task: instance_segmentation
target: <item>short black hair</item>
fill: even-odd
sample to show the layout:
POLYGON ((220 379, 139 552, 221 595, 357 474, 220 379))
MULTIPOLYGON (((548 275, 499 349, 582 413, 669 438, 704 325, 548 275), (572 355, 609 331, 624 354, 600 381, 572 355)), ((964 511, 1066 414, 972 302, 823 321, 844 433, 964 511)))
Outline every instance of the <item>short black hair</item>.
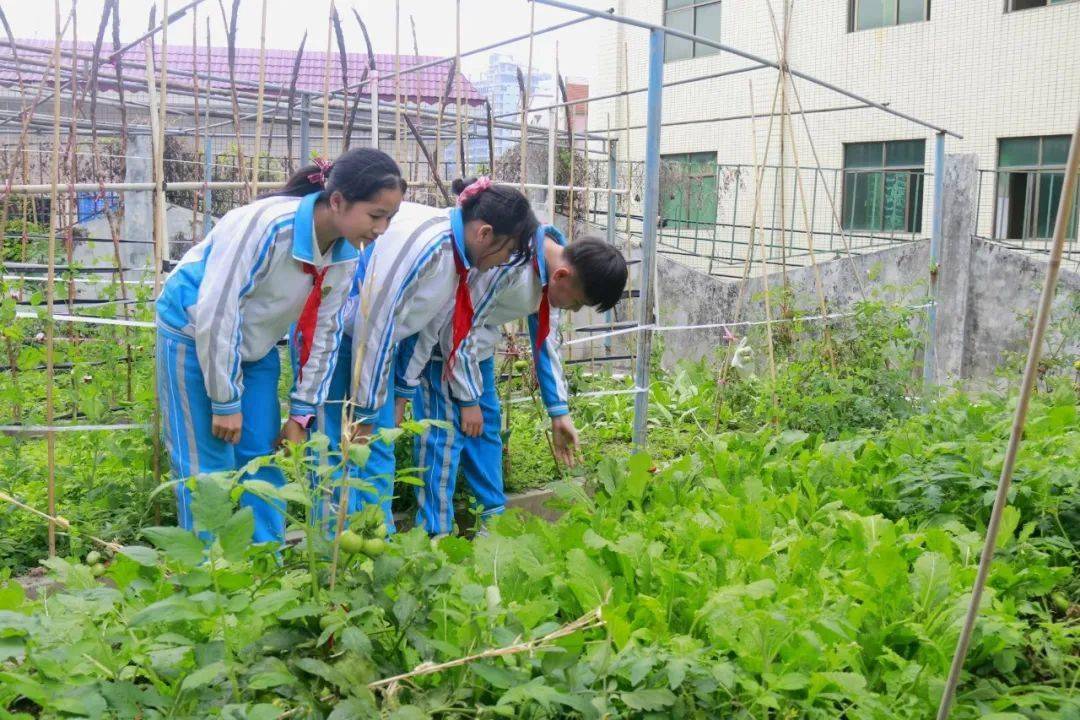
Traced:
POLYGON ((565 249, 564 259, 575 271, 590 305, 602 312, 612 309, 622 297, 628 277, 627 263, 624 256, 615 246, 596 236, 586 236, 568 244, 565 249))

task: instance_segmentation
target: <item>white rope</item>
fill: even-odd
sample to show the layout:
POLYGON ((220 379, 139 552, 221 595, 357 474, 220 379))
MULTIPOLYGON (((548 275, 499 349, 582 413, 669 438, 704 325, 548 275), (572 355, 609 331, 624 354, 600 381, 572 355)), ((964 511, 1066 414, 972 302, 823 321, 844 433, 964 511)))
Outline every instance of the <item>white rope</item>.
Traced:
POLYGON ((51 426, 45 425, 0 425, 0 434, 25 434, 55 432, 74 432, 128 430, 147 430, 151 427, 147 424, 133 423, 124 423, 120 424, 100 424, 51 426))
MULTIPOLYGON (((156 328, 155 322, 92 317, 87 316, 61 315, 52 315, 52 319, 57 322, 66 322, 121 326, 147 328, 151 329, 156 328)), ((25 311, 16 311, 15 315, 17 318, 41 320, 47 320, 47 316, 25 311)))
MULTIPOLYGON (((811 316, 804 316, 792 318, 779 318, 768 320, 711 323, 696 325, 639 325, 608 332, 592 335, 563 342, 563 346, 578 344, 647 329, 658 332, 716 329, 727 329, 739 327, 746 327, 795 322, 808 322, 825 321, 852 317, 857 314, 853 312, 811 316)), ((904 309, 916 310, 932 307, 933 301, 919 305, 908 306, 904 309)))
MULTIPOLYGON (((635 387, 630 389, 608 390, 574 394, 572 399, 578 399, 596 397, 637 394, 646 392, 645 388, 635 387)), ((509 404, 518 404, 527 402, 531 402, 535 399, 531 396, 522 396, 510 399, 509 404)))

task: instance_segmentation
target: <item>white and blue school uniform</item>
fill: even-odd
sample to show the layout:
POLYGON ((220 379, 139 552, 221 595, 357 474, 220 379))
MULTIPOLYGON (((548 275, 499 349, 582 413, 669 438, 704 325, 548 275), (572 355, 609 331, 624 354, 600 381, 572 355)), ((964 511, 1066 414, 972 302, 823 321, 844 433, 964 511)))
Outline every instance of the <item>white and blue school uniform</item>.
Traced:
MULTIPOLYGON (((240 470, 251 459, 273 453, 282 420, 277 389, 281 362, 276 345, 300 314, 313 288, 313 273, 322 274, 322 292, 308 358, 290 392, 290 414, 311 415, 325 401, 343 331, 342 310, 360 253, 342 237, 335 241, 326 255, 321 254, 314 234, 314 210, 319 192, 301 198, 272 196, 228 212, 204 240, 189 250, 169 276, 156 303, 158 392, 163 414, 163 433, 174 477, 182 479, 204 473, 240 470), (243 426, 239 444, 233 445, 212 436, 212 416, 242 412, 243 426)), ((254 508, 254 542, 284 540, 284 508, 245 494, 240 503, 254 508)), ((185 483, 176 484, 179 525, 192 530, 198 521, 191 514, 191 494, 185 483)), ((253 477, 281 486, 283 479, 276 467, 261 468, 253 477)))
MULTIPOLYGON (((359 304, 352 330, 352 345, 348 365, 356 371, 352 376, 353 417, 355 421, 371 423, 377 429, 394 428, 395 401, 399 391, 409 394, 409 390, 394 381, 404 370, 394 370, 397 363, 407 364, 414 357, 423 365, 438 341, 438 329, 452 317, 458 283, 457 262, 469 267, 465 244, 464 224, 459 209, 439 209, 413 203, 403 203, 388 230, 376 242, 367 263, 359 304)), ((394 472, 394 448, 380 441, 371 444, 371 454, 360 475, 375 491, 359 495, 357 508, 376 497, 385 512, 388 529, 393 527, 391 512, 394 472)))
MULTIPOLYGON (((458 357, 447 379, 441 353, 421 368, 416 358, 407 366, 405 383, 418 386, 413 402, 414 418, 453 421, 455 429, 429 428, 414 447, 414 464, 422 469, 423 486, 417 489, 418 510, 417 523, 433 534, 450 533, 453 528, 453 499, 459 465, 469 484, 482 518, 497 514, 506 509, 502 465, 502 416, 496 385, 494 356, 502 325, 527 316, 540 392, 550 418, 569 414, 568 391, 559 354, 557 311, 551 310, 548 335, 537 348, 540 299, 549 279, 543 248, 547 235, 563 246, 567 241, 554 226, 542 226, 535 236, 532 263, 504 266, 469 279, 475 309, 473 328, 457 350, 458 357), (483 417, 482 435, 471 439, 460 431, 460 407, 480 405, 483 417)), ((440 333, 440 346, 445 353, 450 346, 451 330, 445 326, 440 333)))
MULTIPOLYGON (((328 453, 317 461, 331 467, 343 464, 340 454, 343 404, 350 395, 353 368, 352 357, 352 327, 359 304, 366 268, 375 244, 371 244, 361 253, 344 311, 344 328, 345 336, 340 344, 325 403, 318 408, 311 431, 325 434, 329 439, 328 453)), ((390 503, 395 464, 394 447, 380 440, 370 443, 370 457, 364 468, 351 463, 344 463, 345 471, 350 478, 357 481, 364 480, 366 472, 371 474, 366 483, 374 486, 369 490, 352 485, 347 513, 351 514, 359 511, 366 505, 374 503, 383 506, 387 528, 393 533, 394 526, 390 503)), ((312 477, 313 489, 321 493, 313 501, 312 521, 317 525, 324 525, 328 535, 333 533, 342 489, 336 486, 331 496, 316 489, 320 479, 317 473, 312 477)), ((393 403, 386 403, 380 412, 376 423, 381 427, 391 427, 395 421, 393 403)), ((343 470, 335 469, 326 482, 337 486, 343 470)), ((296 342, 289 344, 294 367, 297 361, 296 342)))

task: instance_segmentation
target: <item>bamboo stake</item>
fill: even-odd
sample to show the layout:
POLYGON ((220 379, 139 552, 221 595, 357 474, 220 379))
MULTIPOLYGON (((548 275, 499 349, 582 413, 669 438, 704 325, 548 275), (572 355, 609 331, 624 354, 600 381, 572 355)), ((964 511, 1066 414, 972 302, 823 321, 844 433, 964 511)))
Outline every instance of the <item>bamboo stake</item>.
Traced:
POLYGON ((263 110, 265 79, 266 33, 267 11, 267 0, 262 0, 261 13, 261 24, 259 62, 259 80, 253 157, 250 195, 253 199, 258 196, 260 161, 259 155, 263 118, 263 110))
MULTIPOLYGON (((197 160, 203 148, 200 141, 199 104, 199 90, 197 73, 193 73, 193 115, 195 156, 197 160)), ((200 191, 193 192, 191 231, 192 242, 197 238, 198 217, 200 191)), ((193 65, 198 56, 198 9, 196 5, 193 12, 192 39, 192 51, 193 65)), ((208 96, 207 101, 208 107, 210 102, 208 96)))
MULTIPOLYGON (((789 119, 787 105, 786 76, 788 41, 788 0, 783 0, 784 18, 784 33, 778 40, 778 51, 780 70, 780 96, 781 104, 778 170, 777 181, 779 185, 780 219, 773 218, 774 225, 780 228, 780 243, 782 284, 784 291, 781 298, 781 314, 786 315, 788 281, 787 266, 787 230, 785 226, 786 212, 786 190, 785 173, 787 125, 789 119)), ((772 13, 772 4, 769 0, 769 9, 772 13)))
POLYGON ((394 8, 395 12, 394 67, 395 120, 394 125, 395 131, 393 156, 396 162, 400 163, 403 161, 401 153, 402 132, 401 87, 400 44, 400 0, 395 0, 394 8))
POLYGON ((167 119, 168 87, 168 30, 170 22, 169 11, 169 0, 162 0, 163 18, 161 29, 161 60, 159 106, 159 118, 158 125, 159 139, 155 154, 155 161, 158 167, 157 182, 159 186, 156 192, 158 201, 156 209, 157 214, 156 221, 159 225, 157 236, 161 245, 159 252, 160 261, 155 269, 155 294, 160 292, 164 264, 168 259, 168 233, 166 221, 166 211, 164 159, 167 119))
MULTIPOLYGON (((446 82, 439 99, 439 105, 437 114, 435 131, 434 154, 436 163, 441 162, 441 140, 443 119, 445 108, 457 71, 456 57, 451 63, 446 82)), ((433 171, 436 175, 440 174, 437 169, 433 167, 433 171)))
POLYGON ((34 515, 47 520, 50 528, 57 526, 69 532, 75 531, 79 532, 92 541, 113 552, 120 552, 122 548, 119 544, 104 540, 88 533, 82 533, 72 526, 69 521, 53 512, 47 513, 41 511, 18 500, 5 492, 0 491, 0 499, 34 515))
MULTIPOLYGON (((413 161, 410 170, 410 183, 415 182, 418 177, 419 169, 419 154, 420 152, 418 144, 413 147, 413 161)), ((419 55, 419 51, 415 20, 412 14, 410 14, 410 21, 414 53, 416 60, 416 64, 420 64, 419 55)), ((421 103, 422 99, 421 90, 421 85, 419 81, 415 82, 416 90, 415 100, 416 104, 416 114, 418 123, 421 118, 421 103)))
MULTIPOLYGON (((225 15, 224 4, 219 0, 219 5, 226 26, 230 92, 236 146, 237 178, 242 181, 245 175, 244 166, 244 157, 241 136, 241 126, 235 68, 236 50, 236 37, 238 22, 239 0, 233 0, 231 12, 231 23, 225 15)), ((211 129, 207 126, 207 133, 211 129)))
POLYGON ((531 96, 532 70, 535 33, 535 11, 536 3, 530 3, 530 12, 528 66, 526 82, 522 84, 521 95, 522 106, 521 110, 520 165, 520 174, 521 192, 525 194, 525 185, 528 181, 527 176, 527 119, 531 96))
POLYGON ((458 153, 458 177, 465 177, 467 170, 465 163, 465 152, 463 142, 462 109, 461 62, 461 4, 460 0, 455 1, 455 36, 456 40, 455 51, 455 66, 457 70, 454 77, 455 87, 455 130, 458 153))
POLYGON ((332 47, 332 39, 333 17, 336 11, 334 0, 331 0, 330 9, 330 15, 328 19, 327 32, 326 53, 324 59, 324 98, 322 138, 322 154, 328 158, 329 156, 329 119, 330 97, 330 58, 332 47))
MULTIPOLYGON (((778 408, 778 400, 775 387, 776 375, 776 370, 773 337, 768 262, 764 242, 761 246, 762 272, 762 279, 764 287, 764 303, 766 322, 767 345, 768 351, 772 401, 774 413, 773 422, 777 423, 779 419, 778 408)), ((750 103, 752 119, 753 147, 753 161, 756 166, 763 168, 767 160, 767 154, 763 162, 759 165, 757 150, 757 123, 754 111, 754 102, 752 84, 752 79, 750 85, 750 103)), ((752 225, 751 235, 753 236, 760 224, 760 203, 758 203, 752 225)))
MULTIPOLYGON (((55 322, 52 318, 54 314, 55 286, 56 214, 58 203, 60 124, 60 46, 62 37, 59 0, 54 0, 56 34, 53 52, 54 75, 53 98, 53 143, 51 155, 51 190, 50 199, 51 215, 49 225, 47 284, 46 288, 47 310, 50 319, 46 321, 46 424, 51 428, 54 423, 54 344, 55 322)), ((57 515, 56 508, 55 432, 51 429, 46 433, 47 455, 47 505, 50 518, 48 529, 48 545, 50 558, 56 556, 56 522, 53 518, 57 515)))
POLYGON ((415 677, 433 674, 480 660, 501 657, 528 652, 533 652, 544 647, 557 640, 584 630, 600 627, 604 625, 602 605, 577 619, 541 637, 504 647, 491 649, 443 663, 424 662, 409 672, 378 680, 368 684, 368 688, 373 690, 385 687, 394 687, 402 681, 415 677))
POLYGON ((1071 142, 1059 205, 1050 257, 1038 308, 1009 439, 971 597, 937 715, 937 720, 944 720, 948 717, 978 615, 982 596, 989 574, 1016 461, 1026 422, 1030 399, 1038 376, 1044 338, 1049 320, 1061 265, 1064 246, 1072 215, 1080 171, 1080 115, 1071 142))

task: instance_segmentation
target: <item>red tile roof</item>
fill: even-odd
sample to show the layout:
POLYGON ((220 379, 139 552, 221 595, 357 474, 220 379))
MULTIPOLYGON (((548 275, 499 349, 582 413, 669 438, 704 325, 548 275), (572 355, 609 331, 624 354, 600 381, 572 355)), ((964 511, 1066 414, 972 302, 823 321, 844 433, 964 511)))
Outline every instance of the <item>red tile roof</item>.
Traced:
MULTIPOLYGON (((336 52, 329 54, 305 49, 297 80, 297 89, 323 93, 327 60, 330 66, 330 87, 332 91, 342 87, 340 55, 336 52)), ((415 98, 418 89, 426 102, 437 102, 446 85, 449 62, 400 76, 401 95, 415 98)), ((297 51, 267 49, 265 78, 268 97, 274 97, 271 85, 288 89, 297 51)), ((207 71, 206 48, 200 47, 196 52, 192 47, 170 45, 168 49, 168 70, 177 74, 207 71)), ((259 50, 255 48, 236 48, 236 78, 241 89, 253 89, 259 78, 259 50)), ((381 98, 392 101, 394 97, 394 80, 384 77, 393 74, 395 56, 391 54, 375 54, 376 67, 380 73, 379 92, 381 98)), ((224 78, 228 76, 228 53, 226 47, 212 47, 210 53, 209 74, 224 78)), ((358 82, 368 64, 367 53, 347 53, 349 86, 358 82)), ((141 63, 145 52, 141 45, 126 51, 124 58, 127 66, 133 66, 128 74, 136 81, 145 81, 141 63)), ((459 72, 463 100, 474 105, 483 104, 484 98, 463 74, 459 72)), ((423 56, 401 55, 400 70, 436 60, 439 56, 423 56)), ((43 68, 22 64, 23 82, 35 82, 40 79, 43 68)), ((0 85, 13 85, 17 75, 11 67, 0 67, 0 85)), ((21 43, 51 50, 54 43, 44 40, 16 40, 21 43)), ((0 62, 11 63, 11 51, 7 43, 0 43, 0 62)), ((18 57, 48 60, 48 55, 21 50, 18 57)), ((93 51, 92 42, 78 42, 78 51, 87 56, 93 51)), ((103 86, 115 75, 110 67, 101 73, 103 86)), ((160 68, 160 44, 155 46, 155 60, 160 68)), ((450 90, 449 99, 455 98, 456 81, 450 90)), ((215 86, 228 87, 228 82, 214 81, 215 86)), ((111 47, 101 50, 106 61, 111 47)), ((66 42, 61 46, 69 50, 72 43, 66 42)), ((205 87, 205 81, 200 78, 200 86, 205 87)), ((369 86, 364 87, 365 96, 369 86)))

